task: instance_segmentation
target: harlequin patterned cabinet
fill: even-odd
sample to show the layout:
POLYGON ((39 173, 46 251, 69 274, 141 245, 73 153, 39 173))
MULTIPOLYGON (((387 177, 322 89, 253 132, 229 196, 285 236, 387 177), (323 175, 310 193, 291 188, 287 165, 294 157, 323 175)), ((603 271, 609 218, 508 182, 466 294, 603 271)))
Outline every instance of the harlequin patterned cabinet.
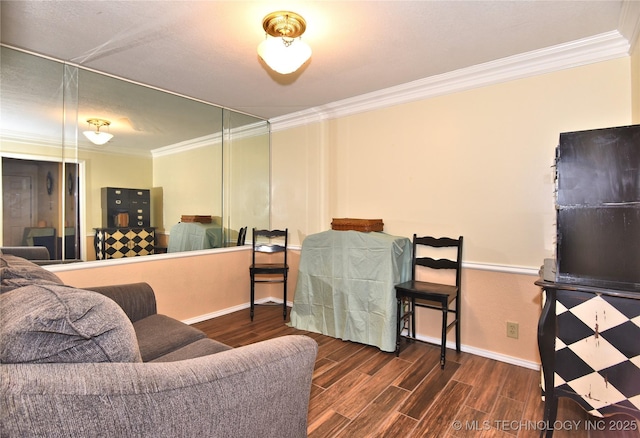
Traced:
MULTIPOLYGON (((640 419, 640 165, 640 125, 626 126, 561 133, 556 153, 556 271, 544 273, 545 281, 535 282, 544 289, 545 302, 538 328, 538 340, 542 364, 545 401, 544 418, 548 425, 555 423, 558 397, 567 397, 575 400, 594 416, 601 418, 621 412, 640 419)), ((551 427, 546 436, 554 432, 551 427)))
MULTIPOLYGON (((586 411, 597 417, 604 417, 615 414, 624 413, 640 419, 640 294, 596 287, 538 281, 536 285, 541 286, 545 294, 545 302, 538 329, 538 340, 542 364, 545 405, 544 417, 545 423, 551 425, 555 422, 559 397, 568 397, 578 402, 586 411)), ((547 437, 551 436, 554 430, 548 430, 547 437)))
POLYGON ((99 260, 139 256, 155 254, 155 227, 133 227, 131 228, 95 228, 94 243, 96 254, 96 259, 99 260))

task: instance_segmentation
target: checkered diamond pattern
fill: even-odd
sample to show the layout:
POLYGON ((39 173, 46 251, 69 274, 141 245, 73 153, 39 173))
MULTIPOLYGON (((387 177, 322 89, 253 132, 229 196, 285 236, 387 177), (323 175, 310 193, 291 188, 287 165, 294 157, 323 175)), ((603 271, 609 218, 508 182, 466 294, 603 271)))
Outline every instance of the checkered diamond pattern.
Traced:
POLYGON ((611 405, 619 405, 638 410, 640 405, 640 357, 640 300, 574 291, 558 291, 556 307, 557 321, 555 387, 581 395, 583 406, 593 415, 602 417, 615 410, 611 405))
POLYGON ((120 258, 153 254, 155 243, 155 230, 152 228, 123 228, 121 229, 97 229, 95 236, 95 243, 97 258, 102 259, 120 258))

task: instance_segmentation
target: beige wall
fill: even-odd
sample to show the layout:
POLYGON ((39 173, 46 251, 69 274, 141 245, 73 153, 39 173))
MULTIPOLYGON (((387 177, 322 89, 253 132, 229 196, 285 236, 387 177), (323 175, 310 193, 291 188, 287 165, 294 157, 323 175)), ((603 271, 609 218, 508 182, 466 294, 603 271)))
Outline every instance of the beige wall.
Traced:
POLYGON ((262 135, 232 137, 228 145, 225 164, 230 169, 225 176, 227 179, 225 183, 225 226, 232 230, 232 235, 236 236, 236 231, 243 227, 248 227, 250 237, 252 227, 269 228, 269 184, 270 178, 269 155, 269 139, 267 129, 262 135))
POLYGON ((633 51, 631 55, 631 78, 633 98, 633 124, 640 124, 640 32, 633 47, 633 51))
POLYGON ((86 218, 84 228, 86 242, 87 260, 95 260, 95 251, 93 247, 93 228, 102 227, 101 187, 151 188, 152 184, 152 162, 151 157, 127 156, 125 158, 121 155, 96 151, 80 150, 77 158, 85 164, 85 187, 81 188, 86 194, 83 199, 85 203, 86 218))
MULTIPOLYGON (((630 59, 624 58, 604 62, 326 121, 281 131, 275 125, 272 137, 273 177, 273 226, 288 226, 294 238, 329 229, 332 217, 383 218, 387 233, 409 237, 413 234, 465 235, 462 341, 465 349, 499 357, 512 357, 529 364, 538 363, 536 329, 540 308, 540 289, 533 284, 544 258, 553 256, 555 241, 552 166, 560 132, 630 124, 631 118, 630 59), (506 337, 506 321, 520 323, 520 338, 516 340, 506 337)), ((417 332, 424 338, 439 338, 438 320, 428 323, 427 310, 422 310, 417 332)))
POLYGON ((85 162, 86 186, 86 199, 87 225, 89 229, 102 226, 101 187, 148 188, 152 186, 152 162, 151 157, 131 156, 123 156, 115 154, 80 151, 79 158, 85 162))
POLYGON ((162 220, 165 230, 169 231, 171 227, 180 221, 182 215, 194 215, 221 216, 222 210, 222 145, 219 141, 206 146, 158 157, 153 160, 153 177, 154 187, 161 187, 163 194, 163 216, 162 220))
MULTIPOLYGON (((378 217, 384 219, 387 233, 409 236, 413 233, 464 234, 466 243, 465 256, 462 342, 465 350, 531 366, 539 363, 535 330, 540 310, 540 290, 534 285, 536 268, 553 252, 553 191, 551 163, 559 132, 629 124, 631 120, 630 58, 624 58, 341 118, 272 133, 272 227, 289 227, 295 245, 307 235, 328 229, 332 217, 378 217), (506 337, 506 320, 520 323, 520 337, 517 341, 506 337)), ((248 301, 250 248, 204 255, 189 254, 179 258, 156 256, 131 261, 125 265, 103 261, 85 270, 66 265, 58 274, 68 283, 78 286, 147 280, 156 290, 160 311, 186 321, 244 306, 248 301)), ((421 314, 418 325, 419 335, 425 339, 438 337, 438 329, 421 314)), ((293 250, 289 301, 294 293, 299 255, 293 250)), ((258 298, 281 297, 280 289, 259 289, 258 298)))
MULTIPOLYGON (((186 252, 176 256, 159 255, 132 258, 124 264, 117 260, 81 263, 77 266, 65 265, 51 268, 66 284, 78 287, 84 287, 137 282, 147 282, 152 286, 156 295, 159 312, 181 320, 201 320, 234 310, 248 307, 250 292, 249 267, 251 260, 251 249, 248 245, 242 248, 233 248, 211 252, 186 252)), ((289 288, 288 301, 293 302, 299 262, 299 253, 293 250, 289 256, 290 272, 288 284, 289 288)), ((261 300, 271 297, 282 299, 282 284, 261 284, 256 286, 256 300, 261 300)))
POLYGON ((282 131, 275 127, 272 138, 274 226, 287 225, 301 236, 329 228, 332 217, 383 218, 386 232, 410 237, 414 232, 466 236, 465 261, 522 267, 537 267, 543 258, 551 256, 554 248, 553 165, 554 153, 561 132, 629 124, 631 120, 629 70, 629 57, 364 113, 282 131))

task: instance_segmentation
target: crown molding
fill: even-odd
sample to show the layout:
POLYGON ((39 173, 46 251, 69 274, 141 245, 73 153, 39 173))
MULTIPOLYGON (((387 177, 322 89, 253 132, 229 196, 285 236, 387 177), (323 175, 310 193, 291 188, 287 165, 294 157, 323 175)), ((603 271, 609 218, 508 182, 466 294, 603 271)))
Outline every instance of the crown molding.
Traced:
POLYGON ((0 132, 0 141, 7 141, 19 144, 25 144, 54 149, 61 150, 63 141, 61 137, 55 137, 41 136, 14 130, 6 129, 2 129, 0 132))
POLYGON ((151 150, 151 154, 153 158, 170 155, 215 144, 220 144, 222 141, 222 136, 220 132, 196 138, 151 150))
POLYGON ((637 42, 640 35, 640 2, 636 1, 626 0, 623 2, 618 27, 622 35, 629 41, 630 45, 629 54, 634 50, 634 46, 637 42))
POLYGON ((308 124, 347 116, 397 105, 505 82, 576 67, 626 56, 630 53, 630 43, 619 31, 612 31, 594 36, 489 62, 407 83, 282 116, 270 119, 272 132, 288 129, 308 124))
MULTIPOLYGON (((223 139, 223 133, 216 133, 196 138, 151 150, 151 153, 154 158, 178 153, 198 148, 222 143, 223 139)), ((269 133, 269 125, 267 121, 261 121, 255 123, 227 130, 230 139, 238 140, 244 138, 251 138, 260 135, 265 135, 269 133)))

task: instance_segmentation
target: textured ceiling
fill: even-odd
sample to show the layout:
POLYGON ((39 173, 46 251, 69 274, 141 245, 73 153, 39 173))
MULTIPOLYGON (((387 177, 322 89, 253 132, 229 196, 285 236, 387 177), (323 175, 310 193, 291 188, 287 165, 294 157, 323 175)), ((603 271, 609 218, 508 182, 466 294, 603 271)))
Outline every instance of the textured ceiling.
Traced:
POLYGON ((1 43, 31 51, 269 119, 478 64, 618 30, 624 2, 612 1, 44 1, 1 1, 1 43), (307 30, 303 37, 313 50, 312 59, 296 73, 284 76, 271 72, 258 57, 255 49, 265 36, 260 24, 266 14, 281 9, 293 10, 307 19, 307 30))

